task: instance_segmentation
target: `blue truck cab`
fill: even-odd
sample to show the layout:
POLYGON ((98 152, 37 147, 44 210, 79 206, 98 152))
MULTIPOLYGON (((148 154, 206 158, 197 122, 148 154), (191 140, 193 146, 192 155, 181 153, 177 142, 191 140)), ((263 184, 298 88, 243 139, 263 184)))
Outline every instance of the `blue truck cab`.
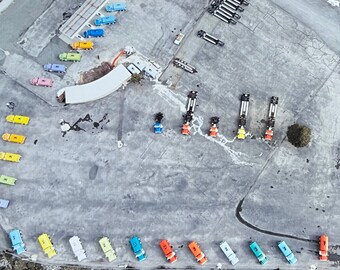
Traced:
POLYGON ((86 30, 83 34, 83 35, 85 38, 94 37, 103 37, 105 33, 104 29, 88 29, 90 30, 86 30))
POLYGON ((291 250, 285 242, 286 241, 280 241, 279 240, 278 245, 279 248, 286 258, 288 260, 289 264, 295 264, 297 261, 297 259, 294 254, 293 254, 291 250))
POLYGON ((21 231, 18 229, 12 229, 14 230, 10 231, 9 235, 11 242, 13 250, 19 255, 26 251, 24 242, 23 241, 21 231))
POLYGON ((116 17, 114 16, 104 16, 106 17, 101 17, 95 20, 94 22, 96 26, 106 25, 113 24, 116 22, 116 17))
POLYGON ((66 71, 66 67, 65 65, 57 64, 52 64, 48 63, 48 64, 43 65, 43 69, 46 71, 50 72, 65 73, 66 71))
POLYGON ((142 244, 139 237, 135 236, 134 236, 129 240, 132 249, 138 261, 144 261, 147 257, 147 256, 142 246, 142 244))
POLYGON ((105 9, 107 12, 120 11, 126 11, 127 9, 127 7, 125 3, 111 3, 113 4, 106 5, 105 9))
POLYGON ((254 254, 257 258, 259 262, 261 265, 265 265, 268 261, 268 260, 263 252, 259 246, 256 242, 251 242, 250 247, 250 248, 254 254))
POLYGON ((153 126, 154 128, 154 133, 157 134, 162 134, 163 130, 163 125, 161 123, 157 122, 155 122, 153 126))

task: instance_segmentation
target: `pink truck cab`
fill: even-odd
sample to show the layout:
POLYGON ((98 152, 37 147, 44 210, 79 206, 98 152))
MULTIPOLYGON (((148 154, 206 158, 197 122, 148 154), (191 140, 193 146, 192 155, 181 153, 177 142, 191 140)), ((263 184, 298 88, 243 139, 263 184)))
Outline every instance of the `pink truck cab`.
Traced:
POLYGON ((32 85, 48 87, 52 87, 53 83, 54 82, 50 79, 41 77, 36 77, 32 78, 30 82, 32 85))

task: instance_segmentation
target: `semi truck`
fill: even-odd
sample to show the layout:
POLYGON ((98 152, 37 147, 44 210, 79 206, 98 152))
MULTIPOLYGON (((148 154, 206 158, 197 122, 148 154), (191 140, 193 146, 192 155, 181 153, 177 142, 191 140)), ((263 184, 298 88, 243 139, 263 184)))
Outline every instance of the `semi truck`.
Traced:
POLYGON ((250 247, 251 250, 258 260, 261 265, 265 265, 268 261, 267 257, 265 255, 257 243, 258 242, 251 242, 249 247, 250 247))
POLYGON ((196 105, 198 91, 192 91, 188 94, 187 98, 188 97, 186 108, 186 113, 184 116, 183 114, 184 120, 182 127, 182 134, 185 135, 190 135, 190 125, 193 118, 196 105))
POLYGON ((189 249, 195 257, 198 263, 201 265, 205 264, 208 260, 204 253, 201 251, 200 247, 197 242, 193 241, 189 243, 188 246, 189 249))
POLYGON ((166 258, 169 263, 173 263, 177 261, 177 257, 170 244, 167 239, 164 239, 160 241, 160 247, 162 250, 166 258))
POLYGON ((28 116, 18 115, 9 115, 7 116, 6 117, 6 121, 12 123, 17 124, 28 125, 30 118, 28 116))
POLYGON ((271 141, 273 137, 273 130, 274 128, 277 111, 278 103, 278 97, 272 96, 270 102, 268 118, 267 126, 265 134, 265 140, 267 141, 271 141))
POLYGON ((239 117, 238 126, 237 138, 241 140, 244 140, 246 136, 246 132, 245 128, 246 124, 246 118, 248 114, 249 102, 249 94, 242 94, 241 99, 241 104, 239 117))
POLYGON ((72 49, 76 50, 81 49, 85 50, 89 50, 93 49, 93 42, 91 41, 76 41, 78 42, 73 42, 71 45, 72 49))
POLYGON ((203 30, 199 30, 197 33, 197 36, 215 45, 224 46, 224 43, 217 38, 207 33, 203 30))
POLYGON ((110 238, 103 236, 99 241, 99 245, 100 243, 101 248, 109 262, 111 262, 117 258, 116 253, 112 247, 111 243, 109 239, 110 238))

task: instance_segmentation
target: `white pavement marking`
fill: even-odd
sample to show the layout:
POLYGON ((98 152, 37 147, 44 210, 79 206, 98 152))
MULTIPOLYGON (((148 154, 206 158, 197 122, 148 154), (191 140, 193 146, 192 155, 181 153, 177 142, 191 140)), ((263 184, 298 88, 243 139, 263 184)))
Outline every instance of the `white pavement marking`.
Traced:
MULTIPOLYGON (((244 156, 246 157, 247 155, 243 153, 234 151, 229 147, 225 144, 231 143, 235 141, 236 137, 235 136, 232 140, 228 140, 225 136, 219 134, 219 138, 215 139, 206 134, 203 134, 201 128, 203 124, 203 117, 199 116, 194 116, 193 118, 192 125, 191 129, 193 130, 193 135, 198 134, 204 137, 208 140, 218 144, 228 153, 229 153, 231 158, 235 164, 240 165, 249 166, 253 166, 253 164, 240 160, 240 157, 244 156)), ((181 112, 185 112, 185 106, 181 100, 180 101, 181 96, 173 92, 166 86, 159 83, 153 86, 154 90, 157 90, 157 92, 164 100, 168 102, 170 106, 175 107, 180 107, 181 112)))

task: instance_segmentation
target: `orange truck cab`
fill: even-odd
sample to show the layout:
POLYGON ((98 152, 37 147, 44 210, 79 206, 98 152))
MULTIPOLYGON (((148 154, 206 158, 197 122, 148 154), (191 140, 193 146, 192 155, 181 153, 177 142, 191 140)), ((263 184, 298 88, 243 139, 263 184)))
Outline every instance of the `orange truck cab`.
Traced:
POLYGON ((319 257, 320 261, 328 261, 328 236, 326 235, 321 235, 319 241, 319 257))
POLYGON ((201 250, 197 242, 193 241, 189 243, 188 247, 192 253, 196 258, 197 262, 201 265, 202 265, 208 261, 207 257, 205 255, 201 250))
POLYGON ((173 263, 177 261, 177 257, 170 244, 166 239, 160 241, 160 246, 167 259, 170 262, 168 263, 173 263))
POLYGON ((190 124, 188 123, 184 123, 182 127, 182 134, 185 135, 190 135, 190 124))
POLYGON ((26 137, 22 135, 17 134, 13 134, 5 133, 2 135, 2 139, 5 141, 16 143, 23 144, 25 141, 26 137))

